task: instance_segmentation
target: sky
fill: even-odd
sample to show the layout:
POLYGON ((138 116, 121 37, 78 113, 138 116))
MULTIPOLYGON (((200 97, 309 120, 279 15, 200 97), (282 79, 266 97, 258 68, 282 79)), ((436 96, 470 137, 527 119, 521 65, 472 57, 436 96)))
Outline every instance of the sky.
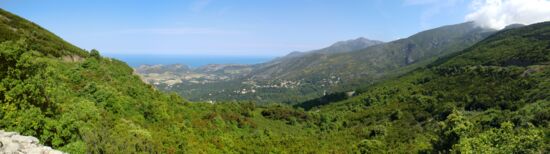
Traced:
POLYGON ((281 56, 293 51, 306 51, 325 47, 337 41, 353 39, 359 37, 385 41, 390 41, 407 37, 423 30, 451 24, 456 24, 471 20, 476 21, 482 26, 500 29, 508 23, 518 21, 530 23, 550 17, 548 0, 155 0, 0 0, 0 8, 4 9, 30 20, 55 33, 71 43, 88 50, 95 48, 103 53, 129 55, 151 54, 160 55, 221 55, 244 56, 281 56), (534 17, 528 20, 517 14, 526 14, 534 17))

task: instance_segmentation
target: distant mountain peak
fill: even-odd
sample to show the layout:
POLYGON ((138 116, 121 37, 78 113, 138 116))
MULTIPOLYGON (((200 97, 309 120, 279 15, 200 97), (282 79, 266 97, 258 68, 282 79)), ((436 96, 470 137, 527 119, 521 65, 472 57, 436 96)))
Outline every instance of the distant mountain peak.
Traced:
POLYGON ((510 29, 520 28, 525 26, 527 25, 521 24, 511 24, 507 26, 503 29, 505 30, 510 29))
POLYGON ((359 37, 357 38, 344 41, 340 41, 335 43, 330 46, 321 49, 303 52, 299 51, 293 51, 285 56, 283 57, 277 58, 273 61, 277 61, 290 58, 295 58, 314 53, 323 54, 328 54, 341 53, 350 52, 367 48, 368 47, 380 44, 381 44, 385 43, 381 41, 368 39, 364 37, 359 37))
POLYGON ((292 52, 286 55, 285 57, 296 57, 304 55, 306 52, 296 51, 292 51, 292 52))
POLYGON ((329 47, 328 48, 332 47, 349 46, 357 46, 357 47, 361 46, 365 47, 365 48, 370 46, 385 43, 381 41, 368 39, 364 37, 357 37, 359 38, 344 41, 340 41, 335 43, 329 47))

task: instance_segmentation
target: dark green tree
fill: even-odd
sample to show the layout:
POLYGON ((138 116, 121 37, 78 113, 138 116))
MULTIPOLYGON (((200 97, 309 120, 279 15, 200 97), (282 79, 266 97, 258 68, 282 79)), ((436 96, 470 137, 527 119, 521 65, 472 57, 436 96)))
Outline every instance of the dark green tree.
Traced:
POLYGON ((90 52, 90 57, 98 59, 102 58, 101 57, 101 56, 98 50, 94 49, 93 48, 90 52))

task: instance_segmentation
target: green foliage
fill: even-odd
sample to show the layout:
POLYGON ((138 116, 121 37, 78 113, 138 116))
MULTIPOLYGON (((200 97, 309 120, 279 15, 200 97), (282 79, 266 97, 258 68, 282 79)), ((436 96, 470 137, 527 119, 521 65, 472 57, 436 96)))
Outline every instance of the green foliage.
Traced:
POLYGON ((92 49, 90 52, 90 57, 98 59, 102 58, 101 57, 99 51, 95 49, 92 49))
POLYGON ((447 119, 443 122, 439 122, 440 128, 441 129, 437 131, 438 136, 439 136, 437 141, 435 141, 434 146, 435 150, 442 150, 447 151, 451 149, 453 145, 457 143, 461 140, 461 136, 465 136, 466 135, 473 130, 473 124, 468 121, 463 117, 461 113, 455 110, 447 117, 447 119))
MULTIPOLYGON (((0 86, 0 128, 38 137, 46 145, 72 153, 210 153, 253 152, 258 153, 290 151, 300 153, 339 149, 331 144, 306 142, 320 137, 315 132, 318 128, 317 122, 304 111, 296 110, 289 107, 258 107, 252 102, 211 104, 203 103, 190 103, 173 94, 169 95, 157 91, 151 86, 144 83, 136 76, 132 74, 133 70, 124 63, 117 60, 102 58, 87 58, 80 61, 66 61, 61 59, 48 57, 31 49, 26 41, 8 42, 0 43, 0 58, 6 62, 2 64, 2 78, 0 86), (263 111, 274 113, 275 120, 262 116, 263 111), (301 130, 296 132, 290 130, 301 130)), ((333 118, 324 117, 323 127, 336 128, 330 124, 333 118)))
POLYGON ((376 140, 363 140, 357 147, 358 152, 362 154, 377 153, 385 153, 385 151, 387 151, 386 147, 383 142, 376 140))
MULTIPOLYGON (((283 105, 256 106, 255 102, 191 103, 174 94, 163 93, 142 82, 124 62, 94 54, 78 60, 66 60, 59 56, 71 56, 80 53, 63 50, 47 30, 40 32, 41 40, 52 43, 37 44, 32 35, 20 35, 8 32, 0 37, 8 39, 0 43, 0 128, 38 137, 43 144, 72 153, 354 153, 486 153, 548 153, 549 148, 550 66, 550 47, 550 23, 543 23, 498 33, 457 55, 441 59, 432 65, 370 87, 357 96, 337 102, 329 102, 306 111, 283 105), (506 49, 507 55, 500 55, 506 49)), ((2 11, 0 15, 31 28, 31 24, 2 11)), ((7 21, 1 18, 4 30, 7 21)))
POLYGON ((351 96, 349 96, 344 92, 341 92, 337 93, 333 93, 323 96, 322 97, 310 100, 294 105, 294 106, 298 107, 303 108, 306 110, 311 110, 312 108, 325 105, 331 102, 336 102, 344 100, 349 98, 351 96))
POLYGON ((549 59, 544 57, 550 56, 549 23, 539 23, 531 26, 500 32, 457 54, 441 59, 425 68, 419 69, 403 76, 385 81, 369 88, 357 97, 339 102, 332 102, 319 108, 322 113, 345 116, 346 124, 343 130, 358 137, 355 145, 368 148, 356 149, 360 152, 366 149, 376 149, 377 142, 381 142, 387 147, 384 151, 390 153, 398 153, 403 151, 425 153, 446 153, 450 152, 471 153, 548 153, 548 107, 550 75, 549 59), (353 131, 357 128, 369 128, 362 131, 353 131))
POLYGON ((301 112, 297 110, 289 108, 279 107, 272 107, 274 108, 269 108, 261 112, 262 116, 263 116, 270 119, 281 120, 289 120, 287 121, 296 120, 302 120, 300 121, 308 120, 309 117, 308 114, 302 111, 301 112))
POLYGON ((454 145, 453 149, 455 149, 461 153, 544 153, 544 145, 545 141, 543 138, 544 134, 542 130, 538 128, 531 127, 514 129, 514 124, 510 122, 505 122, 501 124, 500 128, 492 128, 486 131, 471 137, 466 137, 460 140, 460 143, 454 145))

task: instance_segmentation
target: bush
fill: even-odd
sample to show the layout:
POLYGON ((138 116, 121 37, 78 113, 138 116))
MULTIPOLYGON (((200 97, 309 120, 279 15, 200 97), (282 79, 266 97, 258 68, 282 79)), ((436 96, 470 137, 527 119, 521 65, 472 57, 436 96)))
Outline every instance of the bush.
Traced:
POLYGON ((95 49, 92 49, 90 52, 90 57, 98 59, 102 58, 101 57, 99 51, 95 49))

